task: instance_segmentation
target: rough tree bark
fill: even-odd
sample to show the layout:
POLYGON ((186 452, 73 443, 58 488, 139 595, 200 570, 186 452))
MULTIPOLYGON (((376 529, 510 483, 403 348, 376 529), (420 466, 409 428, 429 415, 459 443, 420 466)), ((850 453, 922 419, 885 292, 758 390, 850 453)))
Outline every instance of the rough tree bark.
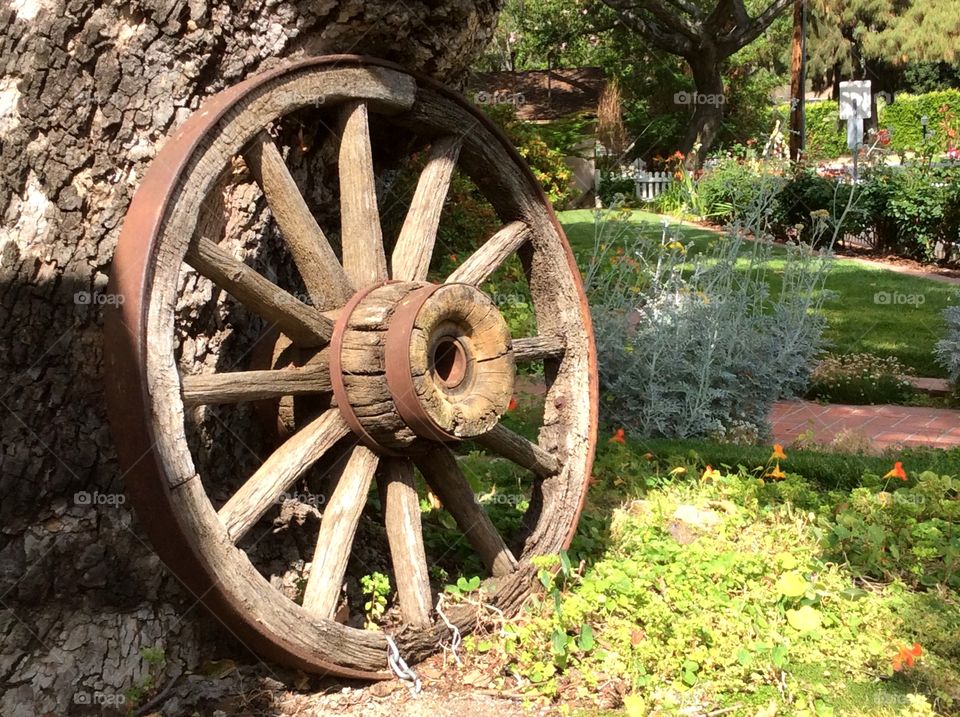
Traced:
POLYGON ((216 622, 193 607, 196 602, 162 569, 123 500, 123 478, 118 471, 102 399, 102 302, 120 221, 146 167, 163 141, 206 96, 289 57, 336 52, 364 53, 384 57, 454 83, 489 40, 501 0, 410 0, 376 3, 345 0, 278 2, 198 0, 6 0, 0 6, 0 229, 0 684, 0 715, 95 714, 126 690, 143 683, 150 669, 141 652, 147 647, 163 652, 167 676, 195 668, 224 637, 216 622))

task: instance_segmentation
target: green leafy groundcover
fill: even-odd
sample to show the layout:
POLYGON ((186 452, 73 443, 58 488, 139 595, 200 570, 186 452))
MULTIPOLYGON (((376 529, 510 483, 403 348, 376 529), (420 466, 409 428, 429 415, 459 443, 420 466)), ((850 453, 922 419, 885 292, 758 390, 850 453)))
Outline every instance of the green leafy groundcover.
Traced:
POLYGON ((950 476, 907 470, 908 479, 865 472, 858 487, 829 490, 789 471, 792 452, 782 464, 767 453, 756 467, 719 470, 641 453, 616 439, 602 447, 591 502, 569 553, 545 561, 539 574, 545 590, 531 600, 519 619, 506 624, 500 632, 468 640, 472 660, 500 676, 498 687, 555 703, 559 712, 641 715, 908 715, 957 714, 960 709, 960 598, 956 568, 960 546, 960 481, 950 476), (788 475, 780 481, 769 477, 778 465, 788 475))

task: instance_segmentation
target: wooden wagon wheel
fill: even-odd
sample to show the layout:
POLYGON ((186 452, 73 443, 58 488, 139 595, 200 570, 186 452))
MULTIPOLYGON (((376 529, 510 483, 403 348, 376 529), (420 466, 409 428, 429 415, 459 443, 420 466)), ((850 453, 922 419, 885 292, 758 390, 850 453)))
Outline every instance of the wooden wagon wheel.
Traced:
MULTIPOLYGON (((169 139, 150 167, 129 209, 116 253, 111 282, 124 301, 107 318, 108 403, 128 492, 156 551, 195 597, 241 640, 266 656, 309 671, 368 678, 386 677, 388 643, 383 632, 353 628, 333 620, 353 536, 372 481, 378 479, 386 505, 384 516, 403 624, 393 635, 404 658, 417 661, 434 650, 449 629, 434 619, 413 469, 415 465, 490 571, 485 585, 488 602, 506 612, 516 609, 532 588, 531 556, 556 552, 570 543, 582 507, 595 445, 597 391, 594 350, 587 306, 571 251, 536 181, 505 137, 459 95, 389 63, 353 55, 308 59, 263 73, 211 98, 169 139), (175 360, 174 314, 183 261, 279 329, 294 345, 315 351, 316 359, 300 367, 181 377, 175 360), (184 405, 251 401, 295 394, 332 394, 329 408, 299 427, 218 511, 205 490, 185 437, 184 405), (299 477, 338 442, 353 436, 353 445, 321 519, 319 540, 301 605, 279 593, 256 569, 237 542, 299 477), (203 234, 202 203, 237 156, 243 158, 261 189, 310 296, 309 303, 295 298, 203 234), (339 112, 340 257, 311 214, 266 128, 285 115, 318 101, 339 112), (371 115, 421 137, 431 149, 391 257, 385 254, 377 205, 368 120, 371 115), (528 469, 533 493, 522 550, 512 553, 476 499, 449 446, 464 440, 528 469), (455 165, 469 176, 492 204, 504 225, 439 285, 425 281, 444 200, 455 165), (534 304, 538 336, 512 338, 494 303, 477 287, 513 253, 521 257, 534 304), (547 386, 543 422, 536 445, 498 423, 512 395, 515 362, 543 362, 547 386)), ((460 604, 446 615, 465 632, 476 622, 476 607, 460 604)))

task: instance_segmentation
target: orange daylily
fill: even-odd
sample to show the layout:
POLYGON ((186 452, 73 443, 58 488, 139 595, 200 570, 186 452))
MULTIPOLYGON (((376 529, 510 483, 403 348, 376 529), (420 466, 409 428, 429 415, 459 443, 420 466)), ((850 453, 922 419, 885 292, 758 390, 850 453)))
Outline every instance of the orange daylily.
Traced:
POLYGON ((770 460, 787 460, 787 457, 785 453, 781 444, 774 444, 773 451, 770 460))
POLYGON ((898 478, 903 481, 907 481, 908 477, 901 461, 896 461, 893 468, 888 473, 883 476, 885 478, 898 478))
POLYGON ((614 434, 609 440, 610 443, 614 443, 625 444, 625 437, 623 428, 618 428, 614 434))
POLYGON ((778 462, 774 468, 767 472, 767 477, 777 479, 784 479, 787 474, 781 470, 778 462))
POLYGON ((507 411, 511 411, 517 408, 517 403, 515 397, 511 397, 507 409, 507 411))
POLYGON ((901 647, 897 655, 892 658, 892 666, 894 671, 900 671, 905 667, 912 667, 917 659, 922 655, 922 649, 919 643, 914 643, 912 647, 908 648, 904 646, 901 647))

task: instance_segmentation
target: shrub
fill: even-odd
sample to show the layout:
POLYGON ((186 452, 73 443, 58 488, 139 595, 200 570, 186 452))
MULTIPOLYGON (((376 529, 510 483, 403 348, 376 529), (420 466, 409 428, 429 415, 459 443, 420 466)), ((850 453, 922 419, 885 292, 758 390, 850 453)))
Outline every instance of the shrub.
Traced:
POLYGON ((599 197, 604 206, 610 206, 616 203, 632 202, 636 193, 636 188, 635 181, 630 177, 621 177, 614 174, 603 173, 599 182, 598 193, 599 197))
POLYGON ((835 515, 822 517, 821 524, 824 530, 824 544, 829 554, 839 560, 848 562, 855 571, 879 579, 900 579, 908 585, 930 587, 940 584, 960 588, 960 574, 957 570, 960 552, 960 479, 927 471, 917 476, 915 485, 890 492, 863 488, 853 489, 849 500, 839 506, 835 515))
POLYGON ((833 100, 806 104, 806 159, 813 160, 832 159, 849 154, 850 150, 847 148, 845 124, 838 119, 839 115, 838 103, 833 100))
MULTIPOLYGON (((824 319, 814 312, 826 295, 821 291, 828 267, 827 256, 799 244, 788 247, 781 293, 772 298, 762 271, 770 256, 769 241, 746 241, 738 229, 690 261, 688 248, 665 228, 659 240, 650 241, 633 235, 634 228, 610 215, 598 217, 594 254, 586 279, 592 307, 599 358, 600 380, 609 419, 645 436, 720 436, 752 426, 759 434, 767 431, 766 417, 775 400, 804 390, 809 365, 820 345, 824 319)), ((747 221, 748 226, 757 227, 770 200, 769 195, 757 203, 747 221)))
POLYGON ((950 250, 960 239, 960 210, 956 207, 960 199, 960 166, 932 167, 926 164, 915 164, 897 168, 879 167, 868 173, 863 186, 864 210, 871 219, 877 238, 877 248, 921 261, 935 260, 938 245, 947 250, 947 259, 951 258, 950 250))
POLYGON ((516 115, 516 107, 508 103, 482 105, 485 112, 505 131, 540 183, 549 200, 558 208, 562 208, 574 197, 574 191, 571 183, 572 173, 564 161, 565 154, 562 149, 550 146, 543 137, 541 131, 536 125, 518 119, 516 115))
POLYGON ((947 327, 946 337, 938 342, 935 349, 938 361, 947 370, 956 390, 960 393, 960 307, 952 306, 944 310, 943 314, 947 327))
POLYGON ((820 176, 811 169, 801 169, 786 182, 777 197, 773 213, 773 221, 776 232, 781 236, 794 236, 799 231, 799 238, 816 246, 824 241, 832 241, 849 233, 854 234, 863 231, 863 212, 856 205, 857 192, 853 185, 839 182, 834 179, 820 176), (822 222, 827 226, 814 237, 814 226, 822 222))
MULTIPOLYGON (((910 151, 925 154, 944 151, 958 139, 950 136, 950 130, 956 131, 957 127, 952 119, 960 115, 960 90, 950 89, 924 94, 897 94, 892 104, 878 103, 878 127, 891 130, 890 148, 901 154, 910 151), (926 142, 923 136, 923 128, 920 121, 923 116, 928 117, 926 142)), ((808 104, 806 108, 806 157, 813 160, 831 159, 851 154, 846 145, 846 133, 845 122, 838 121, 838 103, 832 100, 808 104)))
POLYGON ((903 378, 908 370, 894 357, 882 357, 867 353, 844 355, 829 355, 819 361, 811 373, 807 397, 837 403, 856 404, 904 403, 913 392, 912 385, 903 378))
POLYGON ((754 162, 742 162, 732 159, 719 159, 710 167, 705 170, 696 183, 696 190, 699 194, 705 217, 723 222, 742 221, 746 219, 751 207, 755 206, 760 197, 778 187, 782 180, 778 177, 766 172, 762 165, 754 162))

